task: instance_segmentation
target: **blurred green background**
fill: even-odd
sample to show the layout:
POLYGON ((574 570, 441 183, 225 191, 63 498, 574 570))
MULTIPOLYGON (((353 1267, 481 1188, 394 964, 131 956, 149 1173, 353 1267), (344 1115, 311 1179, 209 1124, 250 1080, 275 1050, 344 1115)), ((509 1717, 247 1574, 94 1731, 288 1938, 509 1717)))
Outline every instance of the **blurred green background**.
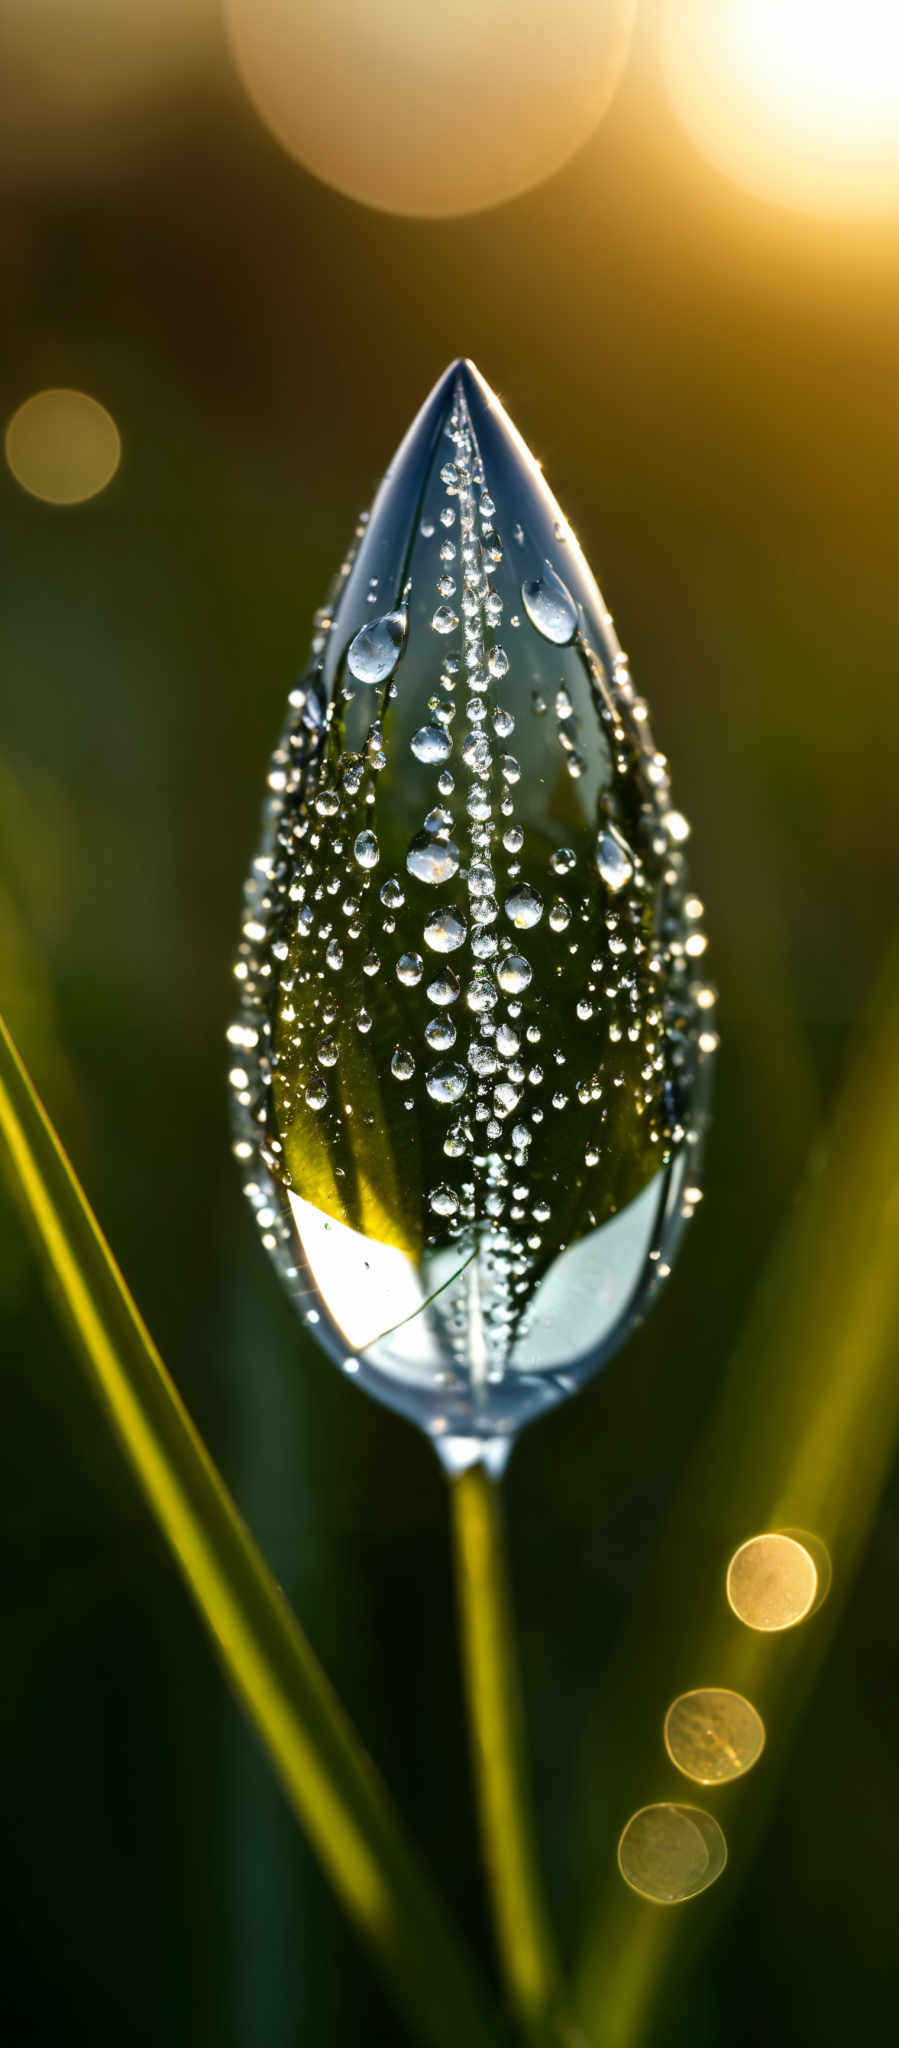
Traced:
MULTIPOLYGON (((203 35, 151 86, 130 129, 111 138, 101 113, 63 148, 3 147, 4 421, 34 390, 69 384, 103 401, 123 437, 120 473, 98 498, 68 509, 41 503, 0 473, 5 588, 0 615, 0 962, 2 1005, 168 1364, 265 1551, 479 1950, 487 1953, 452 1620, 446 1499, 430 1449, 331 1370, 304 1335, 258 1250, 230 1156, 224 1078, 232 948, 269 751, 329 577, 408 420, 450 357, 471 354, 538 455, 598 574, 689 818, 721 1002, 722 1050, 703 1204, 661 1307, 600 1381, 522 1440, 508 1473, 508 1507, 539 1816, 564 1936, 618 1840, 617 1757, 598 1755, 595 1708, 621 1632, 632 1625, 667 1516, 746 1308, 838 1088, 855 1021, 873 983, 897 907, 899 215, 874 224, 820 220, 747 197, 691 149, 640 49, 597 135, 563 171, 521 200, 465 220, 421 222, 367 210, 319 184, 283 155, 249 107, 211 16, 203 35)), ((172 1566, 63 1336, 19 1217, 4 1197, 0 1234, 0 1484, 6 1649, 0 1720, 5 1817, 0 2035, 5 2048, 156 2043, 245 2048, 408 2040, 352 1941, 220 1677, 172 1566)), ((882 2044, 895 2030, 899 1496, 882 1503, 751 1870, 723 1878, 711 1937, 658 2010, 651 2048, 882 2044)), ((647 1637, 645 1686, 669 1696, 647 1637)), ((7 68, 9 106, 29 90, 26 71, 7 68)))

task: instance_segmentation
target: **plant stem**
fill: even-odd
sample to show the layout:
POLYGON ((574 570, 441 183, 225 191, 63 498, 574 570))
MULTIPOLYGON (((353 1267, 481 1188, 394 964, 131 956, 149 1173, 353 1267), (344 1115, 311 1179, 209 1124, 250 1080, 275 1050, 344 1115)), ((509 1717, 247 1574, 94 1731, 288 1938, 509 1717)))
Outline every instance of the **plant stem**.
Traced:
POLYGON ((508 1997, 530 2039, 543 2042, 555 2037, 552 2016, 560 1995, 561 1978, 542 1888, 525 1769, 521 1697, 506 1576, 502 1520, 498 1487, 479 1463, 451 1481, 454 1545, 463 1660, 484 1852, 500 1960, 508 1997))
POLYGON ((0 1126, 21 1192, 74 1325, 97 1389, 237 1693, 269 1754, 285 1792, 341 1902, 415 2033, 430 2048, 496 2048, 498 2028, 470 1958, 371 1763, 215 1469, 160 1359, 78 1182, 0 1018, 0 1126))

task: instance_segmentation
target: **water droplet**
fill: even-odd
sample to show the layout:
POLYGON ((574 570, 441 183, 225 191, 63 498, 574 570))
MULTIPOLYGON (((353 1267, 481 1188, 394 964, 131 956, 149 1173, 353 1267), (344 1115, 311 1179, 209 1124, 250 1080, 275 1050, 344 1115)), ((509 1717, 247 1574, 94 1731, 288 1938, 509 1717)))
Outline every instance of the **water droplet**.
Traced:
POLYGON ((425 831, 432 835, 443 833, 448 834, 453 824, 452 814, 443 806, 435 806, 426 815, 424 822, 425 831))
POLYGON ((459 1101, 465 1094, 468 1084, 467 1074, 461 1066, 448 1063, 430 1070, 426 1079, 427 1092, 433 1100, 442 1104, 450 1104, 459 1101))
POLYGON ((441 1217, 450 1217, 456 1214, 459 1207, 459 1197, 455 1190, 446 1185, 441 1185, 432 1190, 429 1198, 431 1209, 441 1217))
POLYGON ((367 829, 360 832, 357 836, 354 843, 354 858, 363 869, 371 869, 375 867, 379 859, 379 850, 377 838, 372 831, 367 829))
POLYGON ((480 859, 473 859, 468 872, 468 885, 470 895, 474 898, 483 898, 489 896, 495 887, 495 876, 489 863, 480 859))
POLYGON ((449 1050, 456 1041, 456 1028, 447 1014, 430 1019, 425 1028, 425 1038, 428 1044, 433 1050, 442 1051, 449 1050))
POLYGON ((424 938, 427 945, 434 951, 441 953, 449 953, 455 951, 464 943, 467 929, 465 922, 457 913, 449 909, 436 911, 427 921, 424 928, 424 938))
POLYGON ((459 617, 448 605, 442 604, 435 609, 432 617, 431 624, 434 631, 439 634, 445 636, 453 632, 459 625, 459 617))
POLYGON ((578 619, 577 607, 567 586, 547 561, 543 573, 539 578, 521 584, 521 598, 530 621, 543 636, 554 645, 563 646, 571 643, 577 629, 578 619))
POLYGON ((538 923, 543 913, 543 901, 538 892, 529 884, 525 883, 510 893, 505 900, 504 907, 506 915, 516 928, 525 929, 538 923))
POLYGON ((328 1091, 324 1079, 318 1075, 313 1075, 309 1081, 305 1090, 305 1102, 310 1109, 317 1112, 324 1108, 328 1099, 328 1091))
POLYGON ((634 858, 624 838, 612 825, 600 832, 596 846, 596 866, 602 879, 613 893, 618 893, 632 879, 635 869, 634 858))
POLYGON ((469 1051, 469 1064, 473 1072, 481 1078, 492 1076, 496 1071, 498 1062, 493 1048, 487 1044, 476 1041, 471 1044, 469 1051))
POLYGON ((393 675, 402 654, 406 638, 407 614, 403 609, 387 614, 363 626, 353 639, 347 651, 347 667, 355 679, 364 684, 375 685, 386 681, 393 675))
POLYGON ((460 995, 460 983, 454 975, 447 971, 436 977, 428 984, 427 995, 430 1002, 438 1007, 446 1007, 454 1003, 460 995))
POLYGON ((420 981, 423 970, 423 962, 421 956, 416 953, 406 952, 401 955, 397 961, 396 968, 397 977, 401 983, 407 986, 414 986, 420 981))
POLYGON ((518 954, 507 954, 497 969, 497 980, 505 992, 516 996, 522 994, 532 981, 532 969, 528 961, 518 954))
POLYGON ((411 741, 411 750, 418 760, 429 764, 443 762, 448 758, 452 750, 452 743, 449 735, 443 727, 432 725, 425 725, 418 730, 411 741))
POLYGON ((460 863, 459 849, 453 841, 436 839, 425 832, 415 836, 406 854, 406 869, 419 880, 433 887, 450 879, 457 873, 460 863))
POLYGON ((415 1061, 410 1051, 397 1045, 393 1053, 391 1061, 391 1073, 398 1080, 406 1081, 413 1077, 415 1069, 415 1061))
POLYGON ((475 976, 468 986, 466 993, 466 1000, 469 1008, 477 1014, 487 1013, 495 1007, 497 1000, 497 990, 492 978, 488 973, 482 973, 475 976))

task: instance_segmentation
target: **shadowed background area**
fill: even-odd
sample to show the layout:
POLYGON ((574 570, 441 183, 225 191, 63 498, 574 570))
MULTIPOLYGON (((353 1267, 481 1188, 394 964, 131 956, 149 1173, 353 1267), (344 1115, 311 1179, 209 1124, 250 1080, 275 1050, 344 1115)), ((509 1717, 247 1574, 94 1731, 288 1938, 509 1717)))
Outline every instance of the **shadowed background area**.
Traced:
MULTIPOLYGON (((0 7, 5 335, 2 420, 40 390, 88 393, 115 422, 122 457, 109 483, 85 503, 52 503, 23 489, 12 443, 0 479, 5 585, 0 614, 0 1000, 162 1352, 239 1502, 478 1947, 486 1947, 453 1628, 444 1486, 425 1443, 342 1380, 312 1348, 259 1252, 231 1158, 224 1085, 232 949, 270 749, 327 583, 410 417, 450 357, 472 355, 539 457, 599 579, 693 828, 694 880, 705 902, 723 1034, 704 1200, 661 1306, 600 1380, 523 1440, 509 1467, 508 1505, 538 1810, 565 1939, 618 1842, 617 1774, 640 1781, 644 1699, 715 1683, 715 1672, 665 1673, 671 1628, 630 1659, 632 1753, 601 1755, 594 1704, 639 1606, 669 1513, 761 1270, 826 1120, 894 919, 899 865, 896 836, 899 212, 842 220, 788 209, 732 185, 688 140, 664 91, 649 9, 621 84, 593 138, 547 182, 505 205, 460 219, 415 220, 365 208, 315 180, 275 144, 242 90, 215 6, 121 10, 86 5, 75 42, 68 6, 0 7)), ((0 1235, 0 1478, 6 1646, 0 1737, 7 1823, 0 2038, 12 2048, 115 2043, 268 2048, 408 2039, 354 1946, 216 1670, 166 1554, 59 1330, 37 1260, 4 1193, 0 1235)), ((899 1995, 894 1908, 899 1504, 894 1487, 881 1506, 751 1868, 722 1878, 713 1932, 654 2015, 650 2048, 884 2042, 899 1995)))

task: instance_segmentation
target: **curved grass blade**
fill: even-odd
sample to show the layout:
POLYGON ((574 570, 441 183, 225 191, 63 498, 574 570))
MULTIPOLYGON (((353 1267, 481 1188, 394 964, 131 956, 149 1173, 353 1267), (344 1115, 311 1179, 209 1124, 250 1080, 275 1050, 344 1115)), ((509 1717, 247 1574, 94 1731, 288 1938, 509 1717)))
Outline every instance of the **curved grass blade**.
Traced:
MULTIPOLYGON (((695 1961, 759 1839, 798 1720, 830 1638, 886 1478, 899 1431, 899 948, 888 957, 825 1143, 813 1155, 806 1181, 742 1333, 702 1443, 679 1491, 634 1627, 614 1658, 592 1736, 596 1763, 590 1832, 602 1828, 603 1870, 588 1917, 578 1985, 580 2014, 608 2048, 646 2048, 677 1976, 695 1961), (767 1730, 766 1754, 747 1782, 725 1791, 730 1870, 726 1883, 690 1906, 664 1910, 626 1890, 616 1870, 614 1844, 629 1812, 651 1801, 693 1797, 695 1790, 666 1763, 661 1737, 666 1706, 687 1688, 708 1685, 739 1691, 761 1711, 767 1730), (804 1532, 832 1565, 833 1588, 821 1612, 782 1636, 745 1628, 725 1604, 725 1573, 740 1543, 762 1531, 804 1532)), ((720 1792, 698 1791, 701 1804, 714 1808, 720 1792)))
POLYGON ((497 2030, 469 1959, 379 1779, 222 1483, 160 1359, 2 1020, 0 1018, 0 1121, 18 1184, 78 1333, 94 1381, 238 1695, 266 1748, 291 1803, 345 1909, 418 2038, 430 2048, 496 2048, 497 2030))

